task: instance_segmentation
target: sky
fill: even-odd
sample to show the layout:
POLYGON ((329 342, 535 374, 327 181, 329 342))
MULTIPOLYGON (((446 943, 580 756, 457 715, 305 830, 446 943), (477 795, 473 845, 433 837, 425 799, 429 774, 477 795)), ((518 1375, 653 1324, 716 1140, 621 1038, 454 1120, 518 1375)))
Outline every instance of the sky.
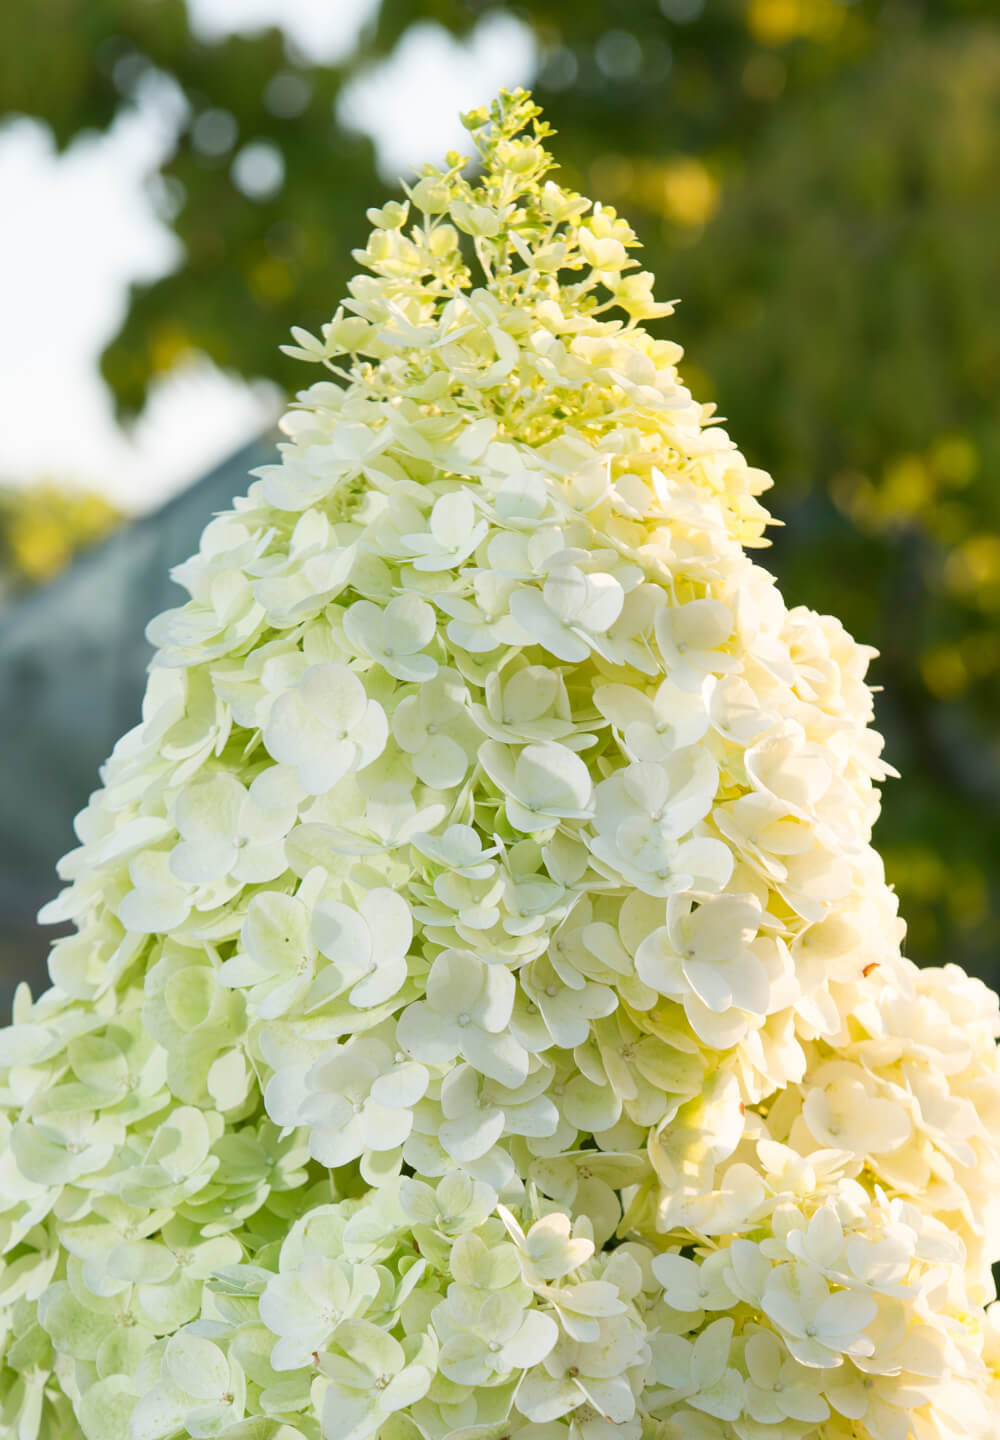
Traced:
MULTIPOLYGON (((146 188, 183 121, 183 100, 171 85, 153 80, 104 136, 83 136, 58 156, 46 127, 21 116, 0 124, 0 189, 5 217, 0 242, 0 482, 25 484, 48 478, 97 490, 127 511, 154 508, 274 421, 282 400, 274 386, 223 373, 205 359, 189 363, 157 385, 136 425, 127 433, 119 427, 98 367, 100 353, 122 323, 130 284, 153 280, 181 263, 180 246, 155 210, 146 188)), ((531 81, 533 42, 517 21, 500 17, 483 20, 464 46, 432 24, 416 24, 386 63, 356 80, 343 96, 342 120, 374 136, 382 173, 388 180, 462 143, 457 113, 487 99, 501 87, 531 81)), ((193 28, 208 39, 280 24, 290 50, 317 61, 334 62, 349 52, 378 0, 187 0, 193 28)))

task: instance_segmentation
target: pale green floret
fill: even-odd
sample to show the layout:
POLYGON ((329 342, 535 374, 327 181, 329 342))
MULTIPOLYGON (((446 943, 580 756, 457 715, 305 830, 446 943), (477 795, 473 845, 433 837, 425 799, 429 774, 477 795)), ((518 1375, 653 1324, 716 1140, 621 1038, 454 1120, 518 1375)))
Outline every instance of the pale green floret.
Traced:
POLYGON ((556 183, 537 109, 521 91, 466 117, 480 163, 470 178, 455 154, 378 210, 347 299, 318 337, 296 328, 288 353, 321 368, 283 420, 287 443, 175 574, 192 598, 149 626, 157 650, 140 724, 116 746, 59 871, 67 886, 43 916, 77 925, 52 948, 51 989, 34 1001, 22 986, 0 1048, 0 1434, 20 1440, 828 1440, 995 1440, 1000 1403, 1000 1316, 990 1274, 1000 1219, 1000 1012, 996 997, 953 967, 919 972, 900 953, 903 928, 870 838, 884 765, 863 673, 870 657, 835 621, 786 604, 747 551, 764 544, 766 475, 752 468, 679 378, 680 347, 642 328, 674 307, 656 301, 627 222, 556 183))

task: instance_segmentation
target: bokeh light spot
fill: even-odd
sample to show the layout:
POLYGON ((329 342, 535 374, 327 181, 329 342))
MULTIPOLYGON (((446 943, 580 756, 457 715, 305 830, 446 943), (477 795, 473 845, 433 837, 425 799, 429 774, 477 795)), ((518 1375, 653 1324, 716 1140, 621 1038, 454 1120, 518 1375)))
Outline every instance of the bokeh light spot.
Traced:
POLYGON ((233 182, 247 197, 258 202, 268 200, 278 193, 284 181, 285 163, 281 150, 274 144, 266 141, 254 141, 244 146, 235 157, 231 171, 233 182))
POLYGON ((191 139, 193 147, 202 155, 213 157, 224 155, 232 149, 236 142, 238 134, 238 126, 234 116, 227 109, 213 108, 202 111, 195 120, 191 128, 191 139))

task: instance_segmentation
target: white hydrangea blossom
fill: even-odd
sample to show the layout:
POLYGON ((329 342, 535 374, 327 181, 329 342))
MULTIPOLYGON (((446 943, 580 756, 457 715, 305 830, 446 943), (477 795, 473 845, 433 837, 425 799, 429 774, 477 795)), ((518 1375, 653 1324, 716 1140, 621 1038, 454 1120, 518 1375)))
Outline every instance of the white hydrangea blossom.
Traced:
POLYGON ((863 674, 871 655, 832 620, 786 604, 751 556, 769 519, 758 498, 767 485, 678 378, 679 348, 640 323, 670 313, 630 256, 637 242, 625 220, 554 183, 536 110, 520 92, 468 118, 482 165, 473 182, 451 160, 379 210, 348 299, 317 338, 296 330, 292 354, 323 369, 283 421, 288 443, 176 574, 192 598, 149 627, 157 652, 140 725, 117 745, 59 872, 67 886, 43 916, 77 925, 51 952, 52 988, 34 1001, 23 986, 0 1042, 0 1430, 21 1440, 446 1440, 995 1440, 1000 1409, 1000 1318, 990 1270, 1000 1231, 1000 1005, 954 966, 919 972, 900 952, 904 929, 870 841, 884 765, 863 674))

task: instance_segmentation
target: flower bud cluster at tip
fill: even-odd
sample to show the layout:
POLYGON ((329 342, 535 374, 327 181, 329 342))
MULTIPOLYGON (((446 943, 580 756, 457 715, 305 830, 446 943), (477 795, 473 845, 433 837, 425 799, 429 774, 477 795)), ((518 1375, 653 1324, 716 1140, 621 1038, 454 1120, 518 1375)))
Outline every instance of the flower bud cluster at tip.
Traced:
POLYGON ((59 871, 67 886, 42 917, 76 925, 50 954, 51 988, 35 1001, 23 986, 0 1042, 0 1432, 25 1440, 371 1440, 911 1440, 995 1440, 1000 1409, 1000 1307, 991 1304, 1000 1190, 998 999, 954 966, 920 972, 900 953, 904 930, 871 837, 885 765, 864 674, 872 654, 829 618, 791 607, 747 552, 765 544, 764 476, 679 379, 680 348, 643 327, 673 311, 655 298, 626 221, 556 183, 537 107, 519 91, 468 117, 479 169, 452 154, 379 210, 347 299, 318 337, 296 330, 288 352, 324 369, 283 420, 287 443, 175 574, 191 599, 151 622, 155 656, 140 724, 115 747, 59 871))

